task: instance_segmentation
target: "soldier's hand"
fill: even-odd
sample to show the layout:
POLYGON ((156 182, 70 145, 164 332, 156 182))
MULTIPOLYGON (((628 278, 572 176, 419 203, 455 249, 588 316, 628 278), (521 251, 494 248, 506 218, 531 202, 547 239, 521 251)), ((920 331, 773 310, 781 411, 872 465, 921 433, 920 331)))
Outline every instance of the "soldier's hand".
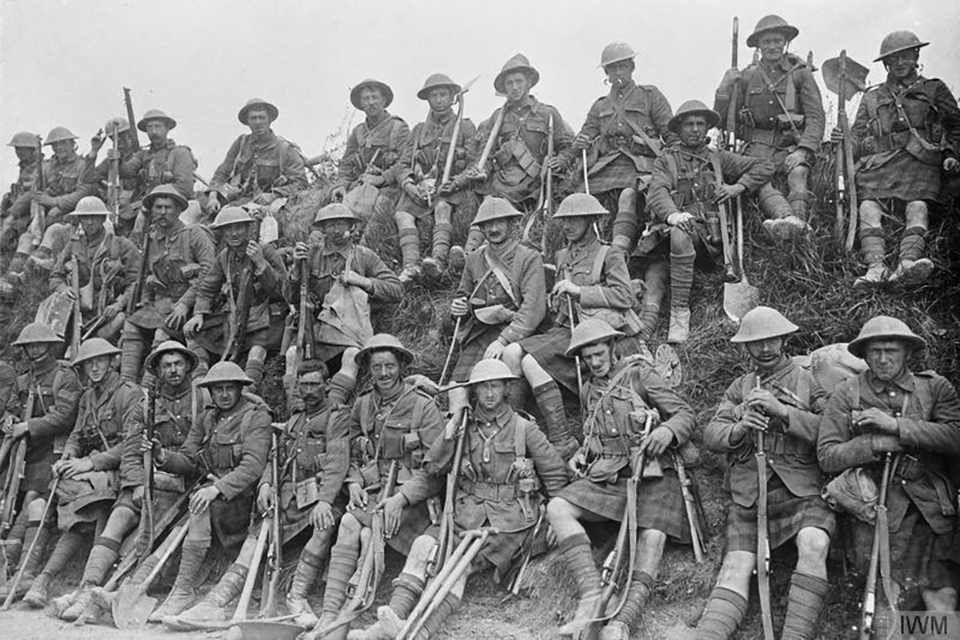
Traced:
POLYGON ((56 206, 52 206, 47 212, 47 216, 49 220, 58 219, 61 215, 61 211, 60 207, 56 206))
POLYGON ((332 505, 323 501, 319 501, 313 508, 309 516, 309 522, 315 530, 325 530, 335 526, 335 517, 332 505))
POLYGON ((843 131, 841 127, 837 126, 831 131, 830 136, 830 142, 834 144, 841 144, 844 140, 844 135, 843 131))
POLYGON ((592 139, 587 135, 583 133, 578 133, 574 140, 573 147, 578 150, 584 149, 588 149, 592 143, 592 139))
POLYGON ((362 184, 369 185, 376 187, 380 187, 384 185, 386 181, 383 176, 370 173, 365 173, 361 178, 362 184))
POLYGON ((344 270, 342 273, 340 278, 343 285, 348 286, 355 286, 367 290, 371 284, 369 278, 362 276, 354 271, 350 270, 344 270))
POLYGON ((183 332, 187 338, 194 339, 203 327, 203 316, 200 314, 195 315, 183 325, 183 332))
POLYGON ((33 200, 39 204, 45 207, 54 207, 57 203, 55 198, 43 192, 35 192, 33 196, 33 200))
POLYGON ((266 260, 259 242, 250 239, 247 244, 245 251, 246 254, 259 272, 266 268, 266 260))
POLYGON ((943 171, 948 174, 955 174, 960 173, 960 160, 954 157, 946 157, 943 162, 943 171))
POLYGON ((695 232, 695 218, 690 212, 679 211, 670 214, 667 218, 668 225, 676 227, 688 234, 693 235, 695 232))
POLYGON ((464 317, 469 311, 469 305, 466 297, 457 297, 451 303, 451 315, 454 317, 464 317))
POLYGON ((166 324, 172 329, 179 330, 187 319, 189 312, 189 308, 184 303, 177 303, 170 314, 165 319, 166 324))
POLYGON ((904 450, 899 438, 892 435, 886 435, 872 434, 870 438, 871 447, 874 453, 898 453, 904 450))
POLYGON ((587 466, 586 453, 582 450, 578 450, 569 460, 567 463, 569 469, 576 478, 583 478, 585 474, 587 466))
POLYGON ((484 182, 487 178, 487 173, 476 166, 470 166, 462 173, 463 177, 472 182, 484 182))
POLYGON ((718 92, 723 93, 728 93, 733 85, 741 81, 742 79, 742 73, 737 68, 730 68, 725 73, 722 79, 718 92))
POLYGON ((203 209, 209 214, 214 215, 220 211, 222 205, 221 204, 217 192, 213 191, 208 191, 203 209))
POLYGON ((28 425, 27 421, 20 421, 12 424, 10 428, 10 434, 11 438, 15 440, 23 437, 28 434, 28 425))
POLYGON ((758 410, 751 407, 748 407, 740 421, 735 428, 737 435, 741 438, 745 435, 748 430, 753 430, 766 432, 769 421, 769 418, 758 410))
POLYGON ((746 191, 746 187, 739 183, 737 183, 732 185, 724 184, 719 185, 716 189, 715 196, 715 201, 720 204, 736 198, 746 191))
POLYGON ((272 508, 274 493, 272 485, 268 483, 264 483, 258 488, 257 503, 257 507, 260 513, 266 513, 272 508))
POLYGON ((460 186, 455 178, 443 183, 439 186, 437 191, 439 195, 443 196, 450 195, 454 193, 460 189, 460 186))
POLYGON ((294 247, 293 254, 295 261, 300 261, 308 259, 310 249, 308 244, 304 242, 297 242, 294 247))
POLYGON ((403 186, 403 190, 409 198, 410 197, 416 203, 420 205, 425 205, 426 202, 418 185, 415 184, 411 181, 406 181, 403 186))
POLYGON ((569 295, 575 299, 579 299, 581 294, 581 287, 567 279, 563 279, 557 282, 556 282, 552 290, 552 295, 556 296, 565 295, 569 295))
POLYGON ((486 349, 484 353, 484 359, 499 359, 507 346, 499 338, 490 343, 490 344, 486 349))
POLYGON ((395 535, 399 532, 403 511, 407 503, 406 497, 402 493, 398 493, 379 503, 378 508, 383 508, 384 518, 384 536, 388 539, 395 535))
POLYGON ((134 488, 132 495, 133 504, 138 507, 142 506, 145 490, 143 485, 139 485, 134 488))
MULTIPOLYGON (((112 321, 118 315, 121 310, 121 306, 115 302, 113 302, 106 306, 103 310, 102 315, 105 321, 108 322, 112 321)), ((72 287, 70 290, 72 291, 72 287)))
POLYGON ((809 163, 808 150, 801 148, 799 148, 788 154, 784 160, 784 167, 786 174, 805 163, 809 163))
POLYGON ((342 201, 346 193, 346 187, 342 186, 338 186, 333 188, 331 192, 331 198, 336 201, 342 201))
POLYGON ((154 462, 157 463, 162 454, 162 446, 160 440, 156 435, 151 439, 145 429, 141 433, 140 444, 139 449, 142 454, 152 450, 153 454, 154 462))
POLYGON ((103 129, 101 127, 91 138, 91 154, 95 157, 104 144, 106 137, 103 129))
POLYGON ((190 513, 197 515, 204 513, 208 509, 210 504, 220 495, 219 489, 215 486, 211 485, 200 489, 193 494, 190 499, 189 508, 190 513))
POLYGON ((348 512, 349 511, 356 508, 365 508, 369 501, 369 497, 365 489, 357 483, 348 483, 349 501, 347 507, 348 512))
POLYGON ((554 548, 558 543, 558 538, 556 533, 552 526, 548 522, 545 537, 545 542, 548 549, 554 548))
POLYGON ((674 440, 674 433, 667 427, 661 425, 652 431, 643 441, 641 445, 641 450, 653 456, 660 456, 674 440))
POLYGON ((107 150, 106 157, 108 161, 113 161, 121 159, 121 155, 120 151, 116 149, 111 148, 107 150))
POLYGON ((899 434, 899 425, 897 419, 892 416, 885 413, 880 409, 872 407, 864 410, 852 412, 852 421, 854 426, 859 427, 861 431, 873 429, 882 433, 886 433, 895 435, 899 434))
POLYGON ((87 457, 82 458, 74 458, 58 461, 54 466, 54 471, 64 479, 67 479, 86 472, 92 471, 94 467, 92 460, 87 457))
POLYGON ((134 226, 132 232, 133 235, 137 237, 143 237, 147 224, 146 216, 141 211, 135 219, 134 226))
POLYGON ((278 196, 271 192, 265 192, 257 195, 253 200, 254 204, 265 205, 269 205, 275 201, 278 196))
POLYGON ((788 407, 777 399, 769 390, 763 389, 752 389, 749 393, 746 400, 749 406, 754 408, 760 411, 767 416, 785 419, 789 419, 789 412, 788 407))
POLYGON ((563 170, 564 164, 561 158, 556 155, 551 156, 546 164, 549 169, 553 172, 559 172, 563 170))

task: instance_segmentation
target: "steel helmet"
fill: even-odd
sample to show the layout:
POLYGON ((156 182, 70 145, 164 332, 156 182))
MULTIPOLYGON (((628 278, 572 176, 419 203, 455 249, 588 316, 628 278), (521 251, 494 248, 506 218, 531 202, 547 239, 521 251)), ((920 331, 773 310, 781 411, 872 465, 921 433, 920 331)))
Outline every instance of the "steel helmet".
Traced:
POLYGON ((256 221, 245 208, 236 206, 228 206, 221 209, 216 216, 213 222, 209 226, 210 230, 224 227, 229 225, 245 223, 252 223, 256 221))
POLYGON ((399 339, 390 334, 382 333, 372 336, 358 353, 356 357, 356 362, 362 366, 366 366, 370 356, 376 351, 388 350, 396 353, 402 364, 412 362, 414 358, 414 354, 401 343, 399 339))
POLYGON ((676 133, 680 128, 684 117, 690 115, 703 115, 707 120, 708 128, 713 128, 718 126, 721 119, 719 114, 708 107, 702 102, 698 100, 688 100, 681 105, 676 114, 668 121, 668 129, 676 133))
POLYGON ((431 89, 442 87, 449 87, 454 94, 460 93, 462 87, 445 74, 439 73, 433 73, 425 81, 423 87, 417 92, 417 97, 422 100, 426 100, 431 89))
POLYGON ((98 196, 85 196, 78 202, 74 211, 68 214, 67 217, 94 216, 109 216, 111 213, 103 201, 98 196))
POLYGON ((270 122, 276 120, 279 114, 278 108, 274 105, 260 98, 250 98, 238 112, 238 118, 241 123, 247 124, 247 116, 249 111, 255 109, 263 109, 267 111, 270 122))
POLYGON ((241 367, 236 363, 228 361, 220 361, 212 366, 208 372, 197 385, 203 387, 207 387, 221 383, 234 383, 244 385, 249 385, 255 382, 246 375, 241 367))
POLYGON ((36 322, 32 322, 24 327, 20 333, 17 339, 13 342, 13 346, 24 346, 28 344, 47 343, 62 343, 62 339, 57 335, 53 329, 44 323, 36 322))
POLYGON ((38 144, 40 137, 36 134, 24 131, 16 133, 8 144, 8 146, 15 147, 24 147, 35 148, 38 144))
POLYGON ((178 203, 181 211, 187 208, 189 203, 185 197, 174 187, 168 184, 163 184, 154 188, 148 195, 143 198, 142 203, 143 208, 149 211, 155 199, 162 197, 170 198, 178 203))
POLYGON ((505 199, 497 197, 487 196, 482 202, 478 209, 474 224, 478 225, 496 219, 518 217, 523 217, 522 213, 515 209, 511 203, 505 199))
POLYGON ((115 135, 129 130, 130 128, 129 122, 125 118, 119 117, 111 117, 105 124, 103 128, 104 134, 109 137, 113 137, 115 135))
POLYGON ((365 88, 375 88, 379 90, 384 98, 384 108, 389 107, 393 100, 394 96, 391 88, 385 83, 375 79, 365 79, 358 84, 351 90, 350 97, 351 104, 358 110, 362 110, 360 99, 360 93, 365 88))
POLYGON ((530 89, 538 83, 540 77, 539 73, 530 63, 526 56, 518 53, 509 59, 504 65, 499 73, 494 80, 494 87, 496 91, 502 94, 506 93, 504 82, 506 76, 512 73, 521 72, 526 74, 530 81, 530 89))
POLYGON ((360 219, 350 207, 340 202, 335 202, 322 207, 317 213, 313 222, 313 226, 318 226, 327 221, 338 219, 344 219, 359 223, 360 219))
POLYGON ((44 142, 44 146, 53 144, 54 143, 66 140, 75 140, 79 137, 75 135, 66 127, 58 126, 50 130, 47 137, 44 142))
POLYGON ((621 61, 635 58, 637 54, 633 48, 628 44, 624 42, 613 42, 604 47, 601 56, 600 68, 604 68, 609 65, 621 61))
POLYGON ((767 32, 779 32, 789 41, 793 40, 799 33, 799 29, 787 23, 784 19, 779 16, 771 14, 760 19, 757 24, 752 34, 747 38, 746 42, 747 46, 753 48, 758 46, 761 35, 767 32))
POLYGON ((152 109, 147 111, 137 124, 137 128, 141 131, 146 132, 146 124, 152 120, 159 120, 164 122, 168 130, 174 129, 177 125, 176 121, 161 110, 157 109, 152 109))
POLYGON ((573 193, 565 198, 558 207, 553 216, 554 219, 573 217, 602 215, 609 213, 595 197, 589 194, 583 193, 573 193))
POLYGON ((156 375, 158 372, 160 358, 164 355, 170 353, 178 353, 184 357, 188 364, 188 372, 194 371, 198 363, 198 359, 196 355, 181 343, 174 340, 167 340, 155 348, 147 357, 145 361, 145 365, 148 370, 156 375))
POLYGON ((864 324, 856 338, 848 344, 847 348, 849 352, 858 357, 863 358, 864 350, 868 342, 872 340, 899 340, 905 342, 912 351, 920 350, 926 347, 926 341, 911 330, 903 321, 889 316, 879 315, 869 320, 864 324))
POLYGON ((912 49, 917 49, 927 46, 929 42, 922 42, 913 32, 905 30, 899 30, 891 33, 886 36, 881 43, 879 56, 874 61, 882 61, 887 57, 900 52, 912 49))
POLYGON ((122 351, 103 338, 96 337, 84 341, 79 347, 71 365, 75 367, 80 365, 84 362, 100 356, 112 356, 119 355, 122 351))
POLYGON ((498 380, 511 380, 519 378, 510 369, 508 365, 502 361, 497 359, 482 359, 474 365, 470 372, 469 378, 466 385, 474 385, 482 382, 498 380))
POLYGON ((565 353, 566 357, 574 357, 583 348, 593 344, 617 339, 625 335, 624 333, 613 328, 610 324, 603 320, 597 319, 589 319, 582 322, 573 329, 570 343, 565 353))
POLYGON ((796 331, 800 328, 788 320, 778 311, 770 307, 764 306, 758 306, 746 313, 741 320, 738 331, 730 340, 734 343, 741 343, 752 342, 786 335, 796 331))

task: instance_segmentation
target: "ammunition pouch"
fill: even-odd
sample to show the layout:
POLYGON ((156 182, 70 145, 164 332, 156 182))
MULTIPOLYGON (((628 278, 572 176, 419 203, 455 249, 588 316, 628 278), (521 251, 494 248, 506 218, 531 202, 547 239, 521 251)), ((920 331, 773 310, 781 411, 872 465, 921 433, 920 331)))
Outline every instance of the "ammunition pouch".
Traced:
POLYGON ((518 165, 529 178, 535 179, 539 177, 542 169, 541 164, 536 159, 522 140, 518 138, 514 138, 504 142, 500 147, 493 157, 495 164, 500 168, 506 168, 513 161, 518 165))
POLYGON ((912 482, 927 476, 929 467, 920 460, 914 456, 906 454, 901 454, 894 476, 896 478, 908 482, 912 482))

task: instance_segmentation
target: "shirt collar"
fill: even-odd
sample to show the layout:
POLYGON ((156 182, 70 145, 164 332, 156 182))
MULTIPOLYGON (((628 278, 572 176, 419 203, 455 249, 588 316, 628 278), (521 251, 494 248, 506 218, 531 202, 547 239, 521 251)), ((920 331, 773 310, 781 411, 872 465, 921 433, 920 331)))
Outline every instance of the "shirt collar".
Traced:
POLYGON ((353 242, 348 242, 339 247, 331 245, 328 246, 325 241, 321 246, 321 255, 328 256, 335 254, 339 254, 346 260, 353 246, 353 242))
POLYGON ((611 85, 610 96, 613 97, 625 97, 631 93, 637 86, 633 78, 628 78, 621 86, 611 85))
POLYGON ((504 426, 511 417, 513 410, 507 402, 502 402, 498 409, 492 415, 480 406, 476 407, 476 416, 478 421, 483 423, 494 422, 500 427, 504 426))
POLYGON ((880 393, 892 385, 897 387, 906 392, 913 392, 915 389, 915 382, 912 374, 906 366, 899 376, 889 381, 880 380, 872 371, 867 370, 866 375, 867 382, 872 390, 876 393, 880 393))

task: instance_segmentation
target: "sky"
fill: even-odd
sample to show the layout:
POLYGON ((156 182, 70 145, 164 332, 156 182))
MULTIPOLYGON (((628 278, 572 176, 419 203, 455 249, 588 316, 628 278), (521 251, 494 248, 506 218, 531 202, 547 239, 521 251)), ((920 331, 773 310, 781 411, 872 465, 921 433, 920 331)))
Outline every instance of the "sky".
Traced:
MULTIPOLYGON (((124 115, 122 87, 131 87, 136 115, 159 107, 179 122, 170 137, 192 148, 200 163, 199 173, 210 178, 234 138, 248 130, 236 118, 245 100, 258 96, 274 103, 281 111, 273 130, 299 144, 307 155, 318 155, 363 118, 349 103, 350 88, 369 76, 390 84, 397 98, 389 110, 412 125, 424 119, 428 107, 415 96, 429 74, 442 71, 462 83, 480 75, 465 99, 467 116, 479 124, 501 103, 491 84, 506 59, 522 51, 542 75, 533 92, 541 101, 555 105, 574 129, 579 129, 592 101, 607 92, 598 58, 605 44, 626 41, 638 51, 636 80, 658 86, 675 108, 692 97, 709 103, 729 61, 732 16, 740 16, 740 67, 751 61, 745 40, 761 16, 776 12, 801 30, 790 49, 805 58, 812 49, 816 66, 846 48, 849 56, 870 68, 869 83, 881 82, 886 73, 875 59, 883 36, 896 29, 909 29, 931 44, 920 52, 925 76, 942 78, 957 94, 960 84, 960 3, 955 0, 738 1, 676 0, 653 3, 646 0, 474 0, 0 0, 0 142, 6 143, 19 130, 45 134, 59 124, 78 134, 81 154, 89 150, 89 139, 111 116, 124 115)), ((16 178, 16 159, 12 147, 0 147, 0 191, 16 178)), ((836 99, 824 90, 829 123, 836 99)))

